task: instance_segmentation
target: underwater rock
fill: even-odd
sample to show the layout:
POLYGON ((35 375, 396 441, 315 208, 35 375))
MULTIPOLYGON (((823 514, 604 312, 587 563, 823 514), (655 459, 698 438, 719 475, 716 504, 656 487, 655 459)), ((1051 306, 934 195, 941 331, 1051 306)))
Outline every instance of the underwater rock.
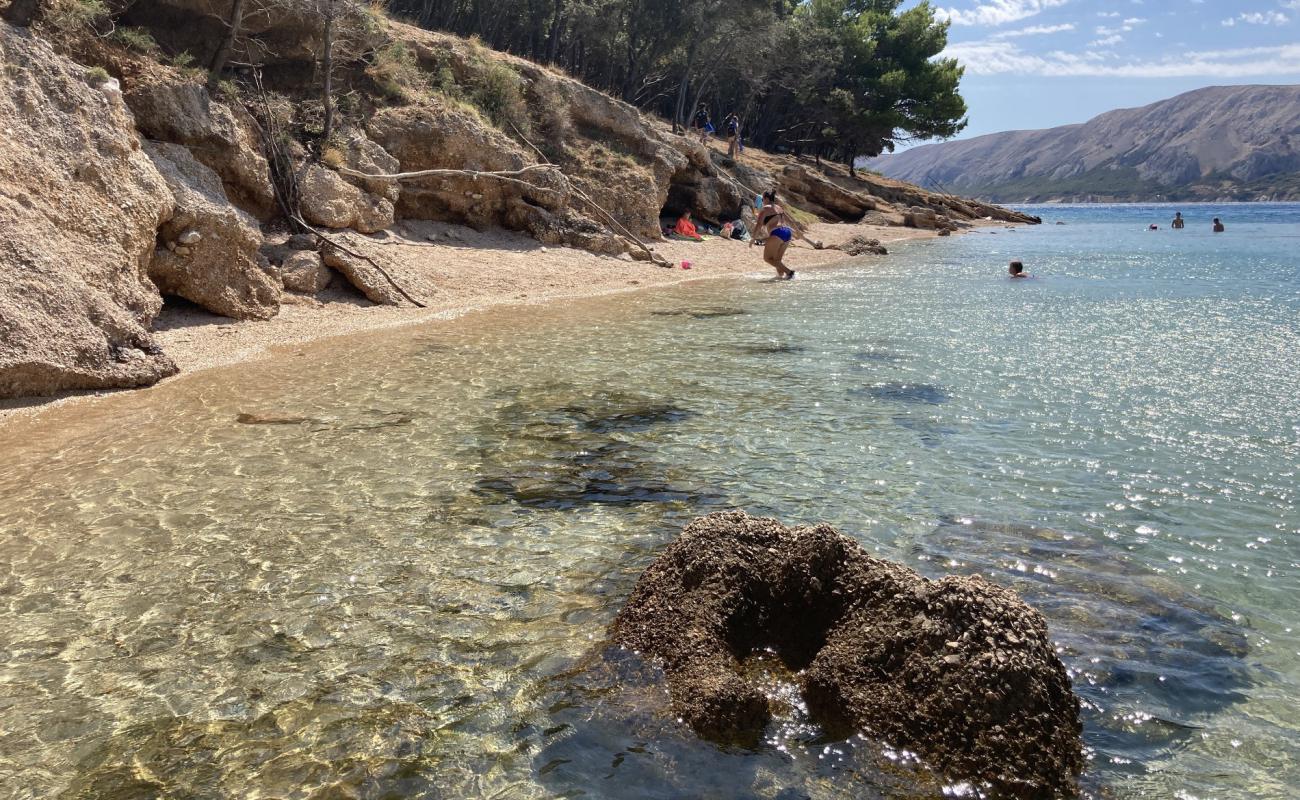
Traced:
POLYGON ((1163 748, 1194 733, 1200 720, 1244 699, 1249 686, 1248 645, 1244 627, 1217 609, 1212 601, 1118 553, 1107 539, 1025 524, 997 523, 969 518, 946 518, 918 544, 923 563, 942 564, 944 570, 983 575, 1010 586, 1050 621, 1062 657, 1075 678, 1087 723, 1105 732, 1103 752, 1123 755, 1163 748))
POLYGON ((803 353, 808 348, 798 345, 775 343, 768 343, 764 344, 750 344, 736 345, 733 349, 740 354, 760 356, 767 355, 791 355, 803 353))
POLYGON ((917 753, 931 768, 950 777, 986 785, 1003 797, 1040 797, 1071 792, 1083 764, 1079 702, 1050 641, 1043 617, 1011 592, 977 577, 930 580, 903 566, 871 557, 859 544, 826 525, 793 529, 736 511, 695 519, 644 573, 610 630, 612 641, 662 662, 675 713, 705 737, 753 746, 770 717, 767 695, 744 675, 743 661, 767 649, 800 674, 800 689, 814 719, 829 730, 854 729, 917 753))
POLYGON ((948 395, 941 387, 931 384, 925 384, 901 382, 880 383, 854 390, 849 390, 851 394, 865 395, 879 400, 928 405, 938 405, 948 401, 948 395))
POLYGON ((490 499, 505 499, 526 507, 558 509, 589 505, 632 505, 667 502, 710 503, 716 499, 673 478, 672 471, 657 461, 654 446, 631 434, 640 434, 693 417, 690 411, 652 397, 613 391, 584 392, 556 385, 538 387, 524 399, 503 406, 485 432, 481 478, 475 483, 475 494, 490 499))
POLYGON ((703 308, 662 310, 651 311, 652 316, 676 317, 688 316, 694 319, 709 319, 745 315, 749 313, 746 309, 728 307, 701 307, 703 308))

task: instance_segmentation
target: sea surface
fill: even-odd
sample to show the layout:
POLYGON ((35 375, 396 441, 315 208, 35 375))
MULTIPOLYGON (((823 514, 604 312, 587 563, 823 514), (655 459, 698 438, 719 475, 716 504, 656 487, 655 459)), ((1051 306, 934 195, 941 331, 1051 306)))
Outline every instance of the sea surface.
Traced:
POLYGON ((297 348, 267 360, 52 412, 0 434, 0 793, 4 798, 849 798, 974 796, 974 788, 937 781, 910 755, 869 739, 827 740, 781 674, 762 672, 786 703, 759 750, 727 750, 699 740, 670 716, 653 666, 604 647, 605 628, 654 554, 694 515, 735 506, 798 524, 830 521, 874 551, 931 575, 979 573, 1014 587, 1044 614, 1084 704, 1088 796, 1124 798, 1294 798, 1300 780, 1300 207, 1296 205, 1180 206, 1189 228, 1169 231, 1174 206, 1035 207, 1047 223, 899 245, 889 257, 801 275, 795 282, 718 281, 549 307, 505 308, 450 321, 297 348), (1033 280, 1008 280, 1010 259, 1024 260, 1033 280), (1221 216, 1228 232, 1211 235, 1210 217, 1221 216))

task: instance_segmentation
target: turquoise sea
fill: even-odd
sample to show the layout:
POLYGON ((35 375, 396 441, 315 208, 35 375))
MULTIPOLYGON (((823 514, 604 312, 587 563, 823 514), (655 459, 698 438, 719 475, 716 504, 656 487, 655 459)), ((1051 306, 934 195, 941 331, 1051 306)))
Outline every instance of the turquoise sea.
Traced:
POLYGON ((670 717, 653 668, 602 650, 603 632, 643 569, 689 518, 733 506, 796 523, 830 521, 877 553, 932 575, 979 573, 1014 587, 1044 613, 1085 708, 1086 796, 1124 798, 1294 798, 1300 774, 1300 205, 1180 206, 1189 228, 1169 230, 1175 206, 1032 207, 1047 223, 900 245, 889 257, 803 274, 795 282, 717 281, 547 307, 524 307, 305 347, 262 361, 50 413, 0 437, 0 794, 4 798, 850 798, 976 796, 971 786, 937 784, 886 742, 826 739, 779 675, 768 676, 785 708, 759 750, 725 750, 699 740, 670 717), (1008 280, 1009 259, 1024 260, 1034 280, 1008 280))

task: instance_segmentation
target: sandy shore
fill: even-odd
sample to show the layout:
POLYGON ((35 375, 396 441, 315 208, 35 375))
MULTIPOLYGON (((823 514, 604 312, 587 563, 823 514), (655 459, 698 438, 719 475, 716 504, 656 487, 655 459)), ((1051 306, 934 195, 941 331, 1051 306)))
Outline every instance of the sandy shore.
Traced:
MULTIPOLYGON (((156 320, 157 341, 181 368, 174 380, 208 369, 264 357, 278 348, 321 339, 454 317, 475 310, 507 304, 527 304, 629 291, 696 280, 775 274, 762 260, 761 248, 715 238, 699 243, 671 241, 656 243, 655 250, 676 265, 672 269, 565 248, 547 248, 522 235, 500 230, 481 232, 453 224, 406 221, 379 238, 347 234, 342 240, 384 264, 428 308, 375 306, 336 276, 336 284, 316 298, 287 295, 280 314, 269 321, 238 321, 214 315, 188 304, 170 304, 156 320), (690 261, 690 270, 679 268, 683 261, 690 261)), ((815 224, 808 234, 831 247, 858 234, 878 239, 884 244, 935 236, 933 231, 869 225, 815 224)), ((0 428, 67 402, 91 399, 116 392, 75 392, 53 397, 0 401, 0 428)), ((796 271, 827 266, 850 257, 837 250, 817 250, 797 240, 787 253, 786 263, 796 271)))

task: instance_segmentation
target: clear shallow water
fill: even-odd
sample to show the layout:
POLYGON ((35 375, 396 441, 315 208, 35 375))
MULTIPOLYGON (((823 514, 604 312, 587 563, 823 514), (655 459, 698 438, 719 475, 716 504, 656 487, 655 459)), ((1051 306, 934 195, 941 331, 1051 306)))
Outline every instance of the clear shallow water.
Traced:
POLYGON ((934 797, 943 788, 911 772, 906 756, 864 741, 825 742, 785 688, 789 709, 759 752, 726 752, 696 740, 668 718, 651 669, 622 657, 599 658, 604 628, 653 554, 692 515, 734 505, 794 522, 832 521, 876 551, 930 573, 979 572, 1013 585, 1046 614, 1085 704, 1089 792, 1121 797, 1290 797, 1300 776, 1297 462, 1300 458, 1300 206, 1183 207, 1189 230, 1145 232, 1173 209, 1129 207, 1039 209, 1050 224, 908 245, 880 264, 805 275, 792 284, 718 283, 574 304, 566 309, 516 309, 330 345, 50 415, 1 446, 0 554, 0 795, 8 797, 934 797), (1011 283, 1002 272, 1018 256, 1038 278, 1011 283), (1209 216, 1222 215, 1230 232, 1217 238, 1204 230, 1209 216), (283 424, 241 424, 240 413, 283 424))

